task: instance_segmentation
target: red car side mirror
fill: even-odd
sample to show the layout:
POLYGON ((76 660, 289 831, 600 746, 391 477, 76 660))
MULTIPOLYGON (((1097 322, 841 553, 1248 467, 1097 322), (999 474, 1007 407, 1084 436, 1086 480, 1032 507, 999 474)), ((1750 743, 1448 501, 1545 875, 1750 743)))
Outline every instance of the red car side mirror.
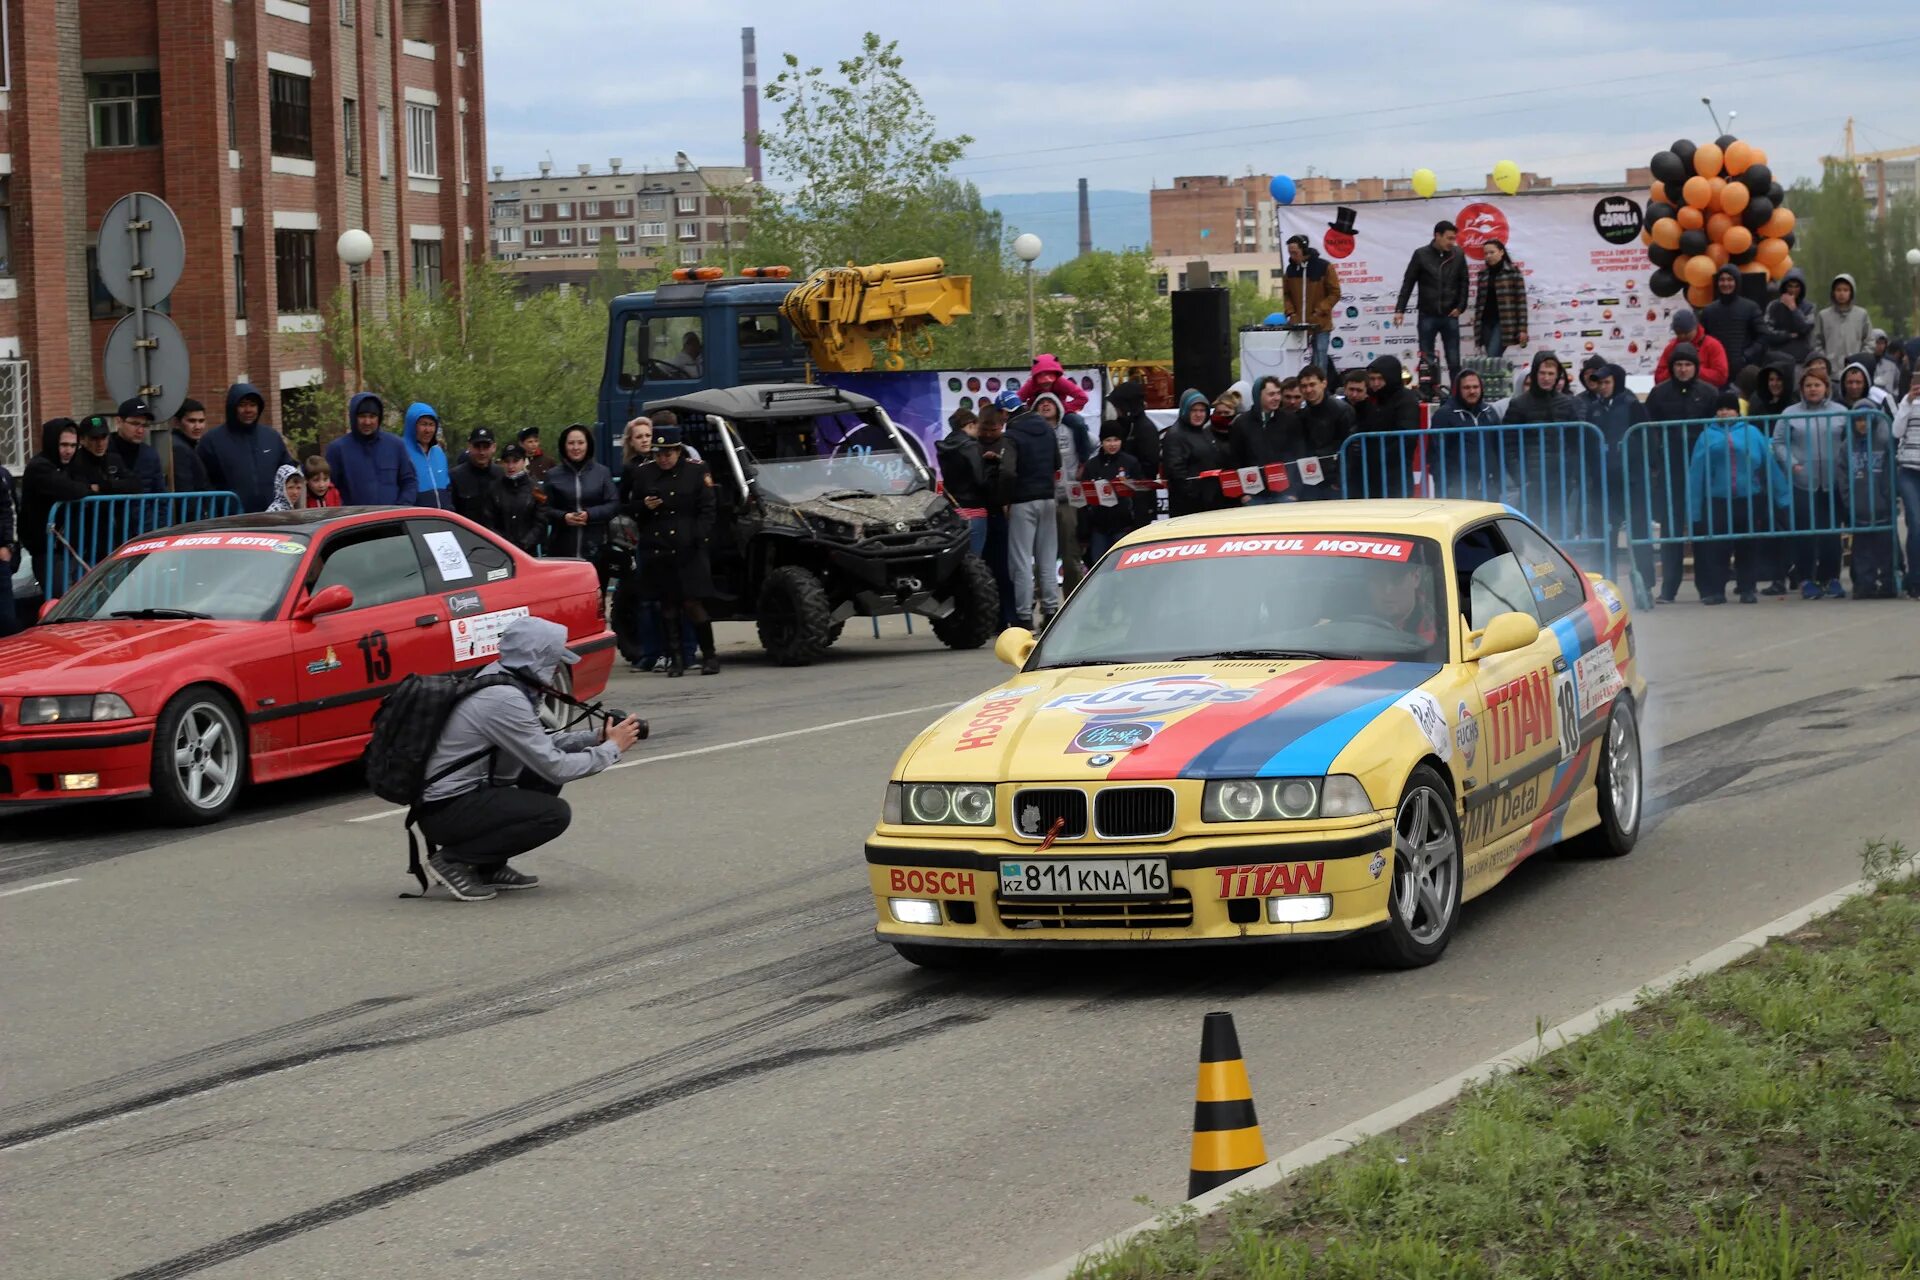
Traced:
POLYGON ((37 615, 37 620, 43 621, 58 604, 59 598, 52 598, 44 601, 37 615))
POLYGON ((310 621, 317 617, 350 609, 354 603, 353 593, 345 585, 336 583, 325 588, 296 607, 293 616, 294 621, 310 621))

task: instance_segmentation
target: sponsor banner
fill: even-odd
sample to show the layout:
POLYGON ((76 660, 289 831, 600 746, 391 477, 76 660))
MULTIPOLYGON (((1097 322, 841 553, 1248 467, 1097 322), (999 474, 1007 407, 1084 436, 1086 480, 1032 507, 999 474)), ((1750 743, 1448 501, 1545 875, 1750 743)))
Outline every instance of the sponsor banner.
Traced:
POLYGON ((1668 337, 1671 312, 1686 303, 1684 294, 1661 300, 1646 287, 1652 267, 1638 238, 1644 216, 1644 189, 1624 189, 1363 202, 1336 216, 1334 206, 1285 205, 1277 209, 1278 239, 1304 233, 1338 271, 1342 294, 1330 347, 1334 364, 1341 368, 1362 365, 1380 354, 1395 354, 1411 372, 1417 352, 1414 299, 1409 300, 1404 325, 1394 326, 1392 315, 1406 267, 1414 250, 1431 241, 1433 224, 1444 218, 1456 223, 1476 297, 1461 319, 1462 354, 1478 354, 1472 329, 1485 240, 1500 238, 1526 275, 1529 347, 1509 346, 1504 359, 1523 368, 1536 350, 1550 350, 1573 367, 1594 353, 1632 373, 1651 374, 1668 337))
POLYGON ((272 552, 291 555, 301 555, 308 549, 305 542, 269 534, 232 533, 188 535, 142 540, 129 543, 119 549, 117 555, 122 557, 166 551, 201 549, 228 549, 272 552))
MULTIPOLYGON (((948 433, 947 418, 958 408, 976 409, 1008 388, 1017 390, 1029 375, 1026 369, 967 370, 841 373, 821 373, 819 381, 875 399, 897 425, 921 444, 927 458, 932 460, 936 443, 948 433)), ((1086 393, 1089 402, 1080 412, 1090 426, 1097 429, 1103 418, 1105 383, 1104 371, 1095 367, 1068 367, 1063 375, 1086 393)))
POLYGON ((1579 716, 1584 719, 1613 701, 1624 688, 1624 681, 1616 662, 1611 645, 1603 643, 1582 655, 1575 664, 1579 716))
POLYGON ((481 657, 492 657, 498 654, 500 637, 508 625, 517 619, 529 616, 530 611, 526 606, 453 619, 448 625, 452 640, 454 659, 458 663, 481 657))
POLYGON ((1361 537, 1339 534, 1219 536, 1158 543, 1131 549, 1122 554, 1115 568, 1122 570, 1180 561, 1251 556, 1329 556, 1362 558, 1402 563, 1409 562, 1413 544, 1408 540, 1361 537))

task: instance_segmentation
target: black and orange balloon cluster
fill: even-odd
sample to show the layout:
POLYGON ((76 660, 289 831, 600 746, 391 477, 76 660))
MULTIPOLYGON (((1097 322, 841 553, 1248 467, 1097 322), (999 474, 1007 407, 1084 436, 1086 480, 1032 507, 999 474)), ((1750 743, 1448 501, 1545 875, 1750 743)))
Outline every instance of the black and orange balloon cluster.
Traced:
POLYGON ((1657 296, 1670 297, 1684 290, 1690 303, 1699 308, 1712 300, 1714 275, 1729 262, 1743 272, 1762 274, 1777 282, 1792 265, 1795 214, 1784 204, 1784 190, 1773 178, 1763 149, 1726 134, 1714 142, 1698 145, 1684 138, 1651 157, 1653 180, 1642 238, 1654 269, 1648 285, 1657 296))

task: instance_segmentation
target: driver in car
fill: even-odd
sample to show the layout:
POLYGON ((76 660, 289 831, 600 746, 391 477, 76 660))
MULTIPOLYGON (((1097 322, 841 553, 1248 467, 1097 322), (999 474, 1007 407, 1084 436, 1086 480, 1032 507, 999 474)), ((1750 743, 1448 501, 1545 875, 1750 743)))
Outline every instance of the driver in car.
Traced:
POLYGON ((1365 586, 1365 602, 1355 613, 1355 620, 1380 623, 1417 638, 1424 644, 1432 644, 1439 634, 1431 607, 1431 593, 1426 587, 1428 573, 1423 565, 1387 563, 1373 566, 1365 586))

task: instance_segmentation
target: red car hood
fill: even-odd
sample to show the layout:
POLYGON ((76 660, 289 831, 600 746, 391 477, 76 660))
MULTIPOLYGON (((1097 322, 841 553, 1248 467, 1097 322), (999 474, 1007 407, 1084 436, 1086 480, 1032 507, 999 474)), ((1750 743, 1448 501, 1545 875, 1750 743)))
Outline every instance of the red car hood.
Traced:
POLYGON ((0 696, 114 691, 119 682, 149 683, 146 673, 154 659, 181 659, 186 646, 229 643, 238 635, 262 625, 258 622, 198 620, 128 620, 37 625, 0 642, 0 696))

